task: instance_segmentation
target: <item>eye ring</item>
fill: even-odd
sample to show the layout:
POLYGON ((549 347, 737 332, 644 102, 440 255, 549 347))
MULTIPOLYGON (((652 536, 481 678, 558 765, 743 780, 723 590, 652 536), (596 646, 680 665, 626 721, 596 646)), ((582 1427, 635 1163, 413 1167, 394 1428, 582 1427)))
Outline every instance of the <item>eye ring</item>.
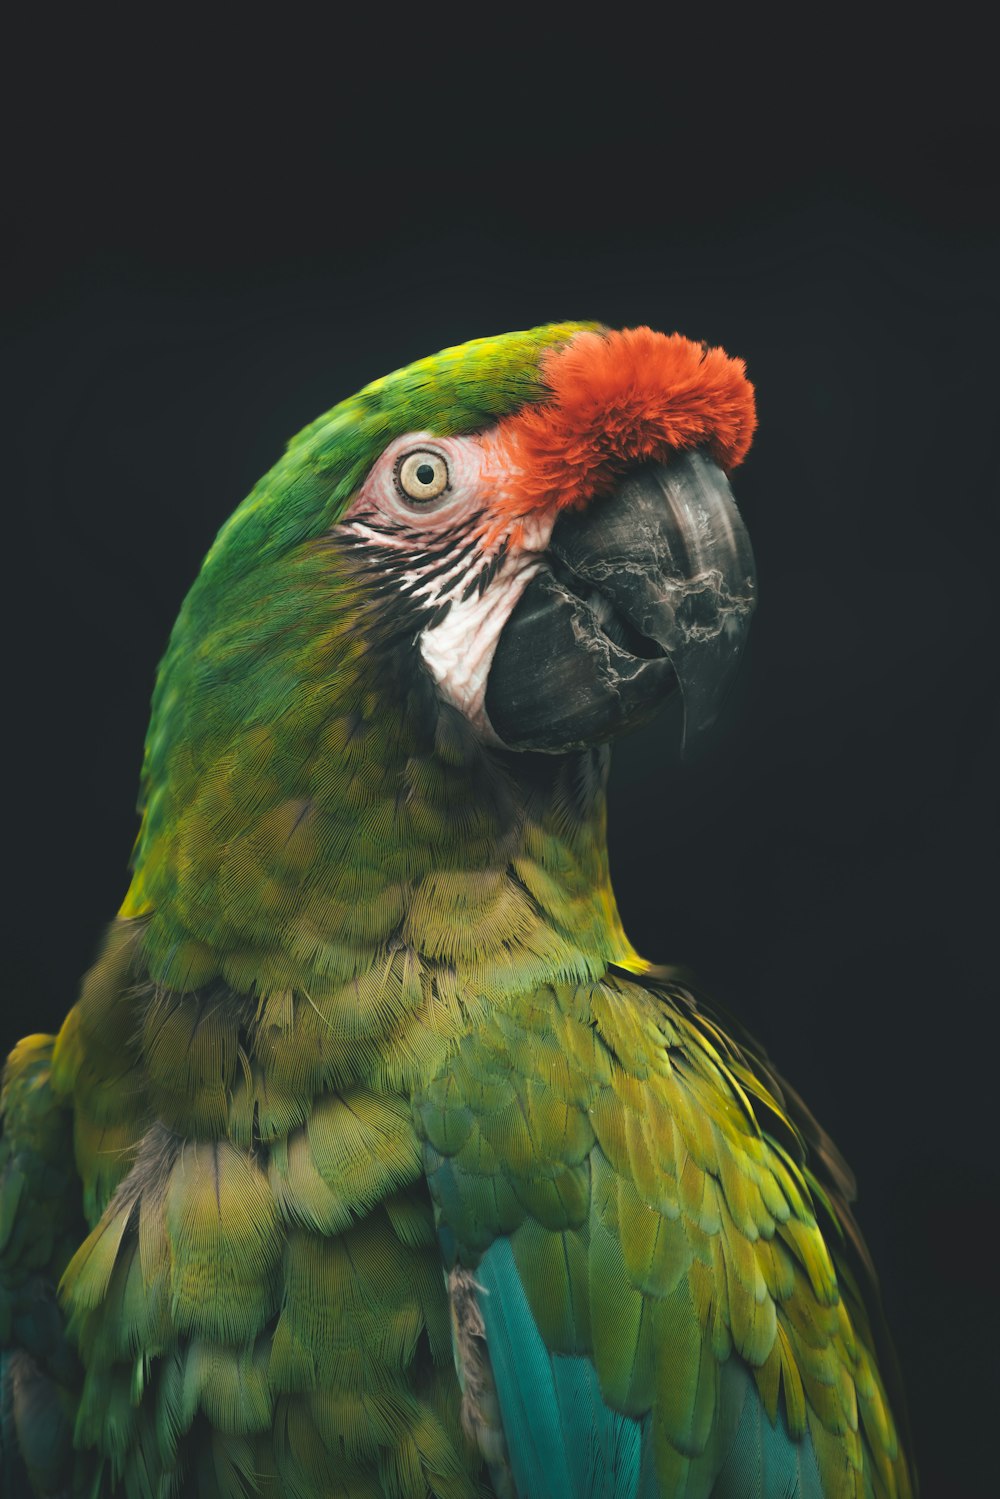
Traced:
POLYGON ((394 483, 400 495, 409 506, 423 510, 433 505, 450 487, 450 475, 447 461, 442 454, 427 448, 417 448, 400 455, 394 466, 394 483))

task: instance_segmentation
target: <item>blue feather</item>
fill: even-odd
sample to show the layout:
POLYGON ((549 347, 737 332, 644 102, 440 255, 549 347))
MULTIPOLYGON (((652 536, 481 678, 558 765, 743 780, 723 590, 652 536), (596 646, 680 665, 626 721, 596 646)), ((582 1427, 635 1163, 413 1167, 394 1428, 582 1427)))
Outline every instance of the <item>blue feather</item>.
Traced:
POLYGON ((808 1433, 799 1441, 790 1436, 781 1410, 776 1424, 772 1425, 765 1411, 758 1391, 748 1371, 737 1360, 730 1360, 725 1371, 733 1395, 742 1387, 742 1404, 736 1429, 711 1492, 711 1499, 824 1499, 814 1448, 808 1433))
POLYGON ((640 1470, 641 1423, 610 1409, 602 1400, 595 1369, 587 1358, 549 1353, 542 1342, 521 1281, 508 1239, 497 1239, 481 1260, 475 1275, 483 1291, 479 1300, 513 1474, 520 1499, 636 1499, 640 1470))
MULTIPOLYGON (((663 1499, 643 1440, 647 1423, 611 1410, 603 1401, 595 1368, 588 1358, 550 1353, 542 1341, 521 1281, 509 1240, 500 1237, 483 1256, 476 1271, 480 1306, 518 1499, 663 1499)), ((801 1441, 790 1436, 782 1410, 772 1426, 748 1369, 734 1356, 723 1365, 716 1430, 702 1461, 710 1466, 697 1488, 712 1499, 825 1499, 813 1447, 808 1432, 801 1441)))

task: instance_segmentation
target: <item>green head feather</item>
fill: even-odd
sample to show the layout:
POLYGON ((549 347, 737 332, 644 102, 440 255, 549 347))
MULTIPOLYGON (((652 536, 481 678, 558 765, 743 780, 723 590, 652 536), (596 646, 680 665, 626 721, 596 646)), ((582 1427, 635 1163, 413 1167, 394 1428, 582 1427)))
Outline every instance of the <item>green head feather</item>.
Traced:
POLYGON ((603 749, 537 756, 488 747, 421 666, 394 581, 330 533, 386 444, 410 430, 457 436, 544 397, 538 357, 585 325, 562 324, 464 345, 378 381, 304 430, 221 531, 182 609, 158 677, 143 774, 143 815, 131 891, 59 1039, 31 1037, 12 1055, 0 1104, 0 1267, 16 1340, 43 1310, 39 1343, 67 1398, 40 1403, 42 1363, 31 1344, 29 1402, 8 1401, 29 1467, 48 1491, 210 1495, 347 1493, 473 1499, 485 1456, 501 1494, 510 1468, 534 1492, 703 1492, 824 1493, 910 1496, 909 1477, 872 1353, 869 1318, 841 1251, 861 1247, 842 1193, 850 1174, 790 1089, 786 1100, 751 1042, 733 1043, 686 989, 607 972, 610 962, 642 970, 619 925, 606 864, 603 749), (43 1293, 42 1269, 59 1283, 69 1337, 87 1371, 77 1395, 43 1293), (72 1142, 91 1234, 79 1243, 76 1175, 64 1173, 72 1142), (456 1362, 470 1396, 460 1415, 456 1362))
MULTIPOLYGON (((351 979, 385 943, 400 935, 428 956, 460 961, 448 924, 472 932, 472 948, 502 956, 516 946, 540 946, 534 905, 544 884, 549 900, 567 906, 561 925, 575 935, 548 939, 548 957, 559 971, 579 965, 569 952, 590 951, 586 966, 628 957, 607 882, 602 828, 586 828, 584 870, 562 834, 543 860, 545 805, 566 794, 551 786, 541 793, 537 821, 511 805, 511 789, 453 716, 428 720, 427 682, 396 676, 380 645, 370 599, 327 538, 377 458, 393 438, 420 429, 443 437, 482 428, 546 394, 538 371, 541 353, 593 324, 561 323, 453 347, 376 381, 305 428, 221 530, 180 612, 156 683, 142 776, 142 824, 134 854, 134 878, 120 915, 146 919, 145 952, 154 979, 184 990, 220 975, 239 990, 265 992, 309 982, 351 979), (527 862, 515 885, 496 866, 498 854, 527 862)), ((527 964, 537 979, 537 954, 527 964)))

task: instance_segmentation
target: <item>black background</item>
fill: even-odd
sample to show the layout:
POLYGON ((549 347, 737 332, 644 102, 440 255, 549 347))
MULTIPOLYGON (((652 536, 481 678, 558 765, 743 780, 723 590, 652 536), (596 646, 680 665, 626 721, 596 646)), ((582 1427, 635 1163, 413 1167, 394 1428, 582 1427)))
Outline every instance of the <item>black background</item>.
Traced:
POLYGON ((178 606, 216 529, 297 428, 372 377, 454 341, 569 316, 677 330, 743 355, 758 391, 760 434, 734 484, 758 554, 761 600, 742 677, 713 740, 691 766, 678 763, 677 726, 666 718, 616 748, 611 795, 611 857, 630 936, 651 958, 689 962, 760 1037, 844 1149, 860 1180, 860 1206, 907 1379, 925 1496, 988 1494, 996 1365, 995 880, 996 435, 998 302, 995 155, 987 138, 994 94, 977 61, 986 47, 955 15, 946 32, 875 35, 813 14, 808 30, 732 35, 719 17, 701 37, 623 13, 543 36, 537 18, 496 12, 407 28, 385 13, 369 35, 282 22, 248 46, 244 32, 170 29, 30 36, 11 53, 4 276, 6 814, 9 934, 0 1040, 57 1026, 125 889, 137 775, 154 668, 178 606))

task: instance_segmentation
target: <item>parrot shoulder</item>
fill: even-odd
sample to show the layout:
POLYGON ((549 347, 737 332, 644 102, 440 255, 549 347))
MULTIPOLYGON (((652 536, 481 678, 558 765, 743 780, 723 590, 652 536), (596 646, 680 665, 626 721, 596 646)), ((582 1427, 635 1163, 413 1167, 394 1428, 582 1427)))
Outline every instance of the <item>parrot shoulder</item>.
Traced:
POLYGON ((480 1021, 414 1102, 445 1259, 475 1276, 489 1378, 478 1375, 478 1386, 496 1390, 518 1493, 612 1494, 629 1499, 658 1494, 906 1495, 910 1484, 865 1317, 855 1315, 854 1290, 842 1286, 830 1244, 843 1238, 824 1180, 836 1176, 838 1157, 810 1168, 808 1140, 764 1062, 738 1046, 686 988, 661 975, 644 982, 611 969, 601 983, 550 987, 480 1021), (603 1472, 610 1487, 589 1488, 603 1472))

